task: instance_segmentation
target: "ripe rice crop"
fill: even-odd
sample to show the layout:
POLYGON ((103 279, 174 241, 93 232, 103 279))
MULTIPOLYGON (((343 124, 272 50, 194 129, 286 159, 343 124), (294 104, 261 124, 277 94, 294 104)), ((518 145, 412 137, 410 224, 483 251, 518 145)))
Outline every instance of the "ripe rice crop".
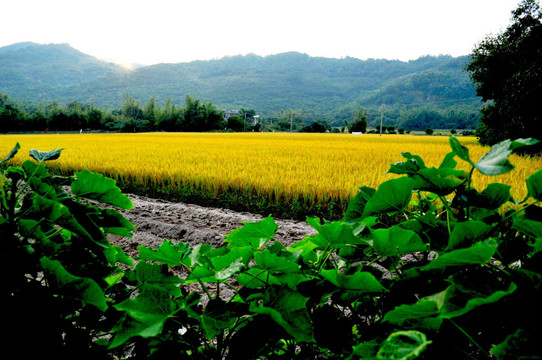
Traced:
MULTIPOLYGON (((28 151, 32 148, 45 151, 63 147, 62 156, 48 165, 62 173, 70 173, 84 168, 112 177, 127 191, 173 199, 197 201, 198 197, 205 198, 204 204, 220 205, 220 199, 239 209, 268 211, 264 204, 283 204, 317 210, 327 209, 321 215, 343 209, 360 186, 378 187, 381 182, 398 176, 386 173, 392 163, 403 160, 402 152, 420 155, 428 166, 438 167, 446 154, 451 151, 448 138, 443 136, 371 135, 260 133, 145 133, 141 134, 77 134, 1 135, 0 140, 0 156, 7 154, 17 141, 22 147, 15 159, 20 163, 28 158, 28 151)), ((522 157, 513 155, 510 160, 517 167, 513 172, 491 178, 474 174, 473 185, 481 191, 489 182, 499 182, 512 185, 513 197, 521 200, 526 194, 525 179, 542 167, 541 157, 522 157)), ((459 141, 470 149, 471 158, 478 160, 489 148, 480 146, 474 137, 460 137, 459 141)), ((468 169, 468 165, 457 158, 459 168, 468 169)))

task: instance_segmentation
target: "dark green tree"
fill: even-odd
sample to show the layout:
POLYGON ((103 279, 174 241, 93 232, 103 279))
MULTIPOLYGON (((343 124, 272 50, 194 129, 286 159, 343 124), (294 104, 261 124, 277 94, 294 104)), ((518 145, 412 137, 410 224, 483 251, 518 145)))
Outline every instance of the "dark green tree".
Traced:
POLYGON ((542 138, 542 109, 539 103, 542 98, 542 12, 540 6, 536 0, 522 0, 517 9, 512 12, 512 22, 506 30, 499 35, 486 37, 474 50, 470 61, 466 67, 473 82, 476 86, 477 95, 487 102, 482 111, 481 120, 482 124, 477 131, 481 144, 492 145, 502 140, 529 137, 542 138))
POLYGON ((237 116, 230 116, 227 121, 227 127, 229 130, 236 131, 243 131, 245 126, 245 122, 243 117, 237 116))
POLYGON ((368 118, 366 110, 362 107, 354 114, 354 116, 352 124, 350 124, 349 129, 350 132, 360 132, 365 133, 367 128, 368 118))

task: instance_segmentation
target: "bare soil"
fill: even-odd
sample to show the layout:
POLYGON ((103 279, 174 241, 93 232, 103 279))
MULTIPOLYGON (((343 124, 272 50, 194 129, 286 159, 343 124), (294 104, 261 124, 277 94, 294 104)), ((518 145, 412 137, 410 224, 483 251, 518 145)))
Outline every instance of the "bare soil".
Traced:
MULTIPOLYGON (((208 243, 215 247, 224 246, 223 238, 233 230, 243 226, 243 222, 253 222, 261 220, 264 216, 247 213, 242 213, 224 209, 204 207, 190 204, 170 202, 148 198, 131 194, 125 194, 131 199, 134 209, 119 211, 137 228, 132 239, 118 236, 111 236, 111 242, 122 247, 130 256, 136 256, 140 245, 156 248, 162 244, 163 240, 167 239, 175 243, 182 242, 187 242, 192 245, 196 245, 200 243, 208 243)), ((282 243, 286 246, 316 232, 308 223, 299 221, 274 218, 275 222, 279 225, 274 240, 282 243)))

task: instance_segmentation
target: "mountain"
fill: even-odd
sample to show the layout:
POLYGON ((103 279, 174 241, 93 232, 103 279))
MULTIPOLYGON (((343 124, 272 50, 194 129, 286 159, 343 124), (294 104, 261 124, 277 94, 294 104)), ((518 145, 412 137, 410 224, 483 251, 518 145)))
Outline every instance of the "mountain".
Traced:
POLYGON ((129 71, 116 64, 106 62, 82 53, 66 44, 41 45, 32 43, 21 43, 0 48, 0 91, 16 99, 44 102, 56 101, 62 103, 76 101, 112 108, 119 108, 127 94, 145 103, 154 96, 159 104, 171 98, 173 103, 182 104, 186 95, 191 95, 204 101, 211 101, 220 108, 251 108, 265 116, 273 116, 281 110, 294 109, 302 112, 306 118, 326 118, 337 121, 361 106, 374 110, 382 104, 397 109, 414 106, 432 106, 438 108, 460 105, 476 108, 480 105, 474 89, 463 69, 468 57, 428 56, 406 62, 395 60, 374 59, 364 60, 349 57, 340 59, 318 57, 292 52, 262 57, 257 55, 232 56, 214 60, 146 66, 129 71))

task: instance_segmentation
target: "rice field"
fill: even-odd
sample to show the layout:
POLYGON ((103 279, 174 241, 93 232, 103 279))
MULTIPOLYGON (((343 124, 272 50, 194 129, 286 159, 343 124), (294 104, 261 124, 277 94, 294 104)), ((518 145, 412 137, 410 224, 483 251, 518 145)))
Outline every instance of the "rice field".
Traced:
MULTIPOLYGON (((18 163, 27 160, 29 149, 48 150, 63 148, 61 158, 47 164, 65 174, 84 169, 102 173, 115 179, 122 186, 130 183, 129 190, 144 193, 160 193, 173 195, 190 189, 195 193, 207 193, 211 198, 231 194, 241 195, 242 201, 266 201, 286 203, 302 202, 312 207, 332 202, 344 206, 360 186, 378 187, 380 183, 398 175, 386 174, 390 164, 404 160, 400 152, 408 152, 422 156, 427 166, 437 167, 450 149, 448 137, 442 136, 387 135, 305 134, 272 133, 141 133, 137 134, 68 134, 0 135, 0 155, 2 159, 19 141, 21 148, 15 159, 18 163)), ((499 182, 512 185, 513 196, 518 200, 526 195, 525 179, 542 167, 541 157, 529 158, 512 155, 511 162, 517 167, 514 171, 492 178, 475 173, 472 184, 481 191, 489 182, 499 182)), ((489 149, 478 145, 474 137, 460 137, 459 141, 469 148, 472 160, 480 157, 489 149)), ((458 158, 459 168, 469 168, 458 158)))

